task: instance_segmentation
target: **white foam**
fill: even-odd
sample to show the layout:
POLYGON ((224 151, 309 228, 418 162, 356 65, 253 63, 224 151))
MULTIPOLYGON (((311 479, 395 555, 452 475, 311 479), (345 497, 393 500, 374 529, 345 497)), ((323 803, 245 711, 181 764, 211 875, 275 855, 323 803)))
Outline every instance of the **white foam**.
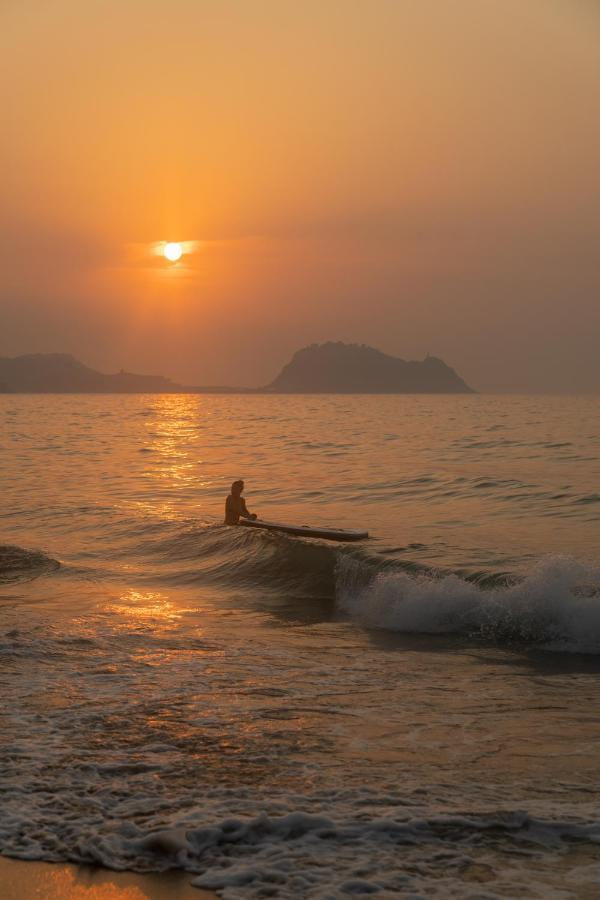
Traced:
POLYGON ((364 575, 354 560, 342 557, 338 563, 337 602, 341 609, 368 626, 410 633, 451 633, 542 644, 546 649, 595 654, 600 653, 600 570, 565 557, 549 557, 538 563, 527 576, 506 587, 486 589, 455 575, 436 577, 410 574, 402 571, 380 573, 365 586, 364 575))
POLYGON ((14 796, 13 815, 5 815, 0 825, 0 845, 5 853, 25 859, 40 858, 99 864, 118 870, 157 871, 178 867, 195 876, 193 885, 218 891, 227 900, 277 896, 281 900, 341 898, 352 895, 473 897, 518 896, 557 897, 541 879, 532 884, 530 867, 533 856, 547 866, 555 853, 584 843, 588 861, 596 864, 600 855, 600 822, 593 820, 543 819, 521 811, 499 811, 479 814, 427 815, 394 802, 394 798, 359 790, 309 796, 287 794, 255 795, 252 800, 227 792, 207 794, 205 803, 173 814, 161 827, 136 824, 133 815, 127 818, 101 811, 102 794, 96 794, 95 810, 69 804, 70 815, 47 812, 34 829, 28 828, 14 796), (479 893, 465 876, 472 866, 484 866, 499 893, 479 893), (242 808, 241 815, 222 817, 228 807, 242 808), (251 812, 258 802, 278 812, 251 812))

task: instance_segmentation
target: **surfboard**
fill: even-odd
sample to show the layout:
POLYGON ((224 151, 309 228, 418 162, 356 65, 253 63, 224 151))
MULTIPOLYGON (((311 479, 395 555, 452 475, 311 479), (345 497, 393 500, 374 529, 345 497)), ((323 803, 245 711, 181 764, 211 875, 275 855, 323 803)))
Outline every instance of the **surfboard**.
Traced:
POLYGON ((260 519, 254 519, 240 518, 239 524, 244 526, 273 531, 300 536, 347 542, 363 540, 369 537, 368 531, 362 531, 343 529, 322 528, 305 525, 300 526, 273 522, 260 519))

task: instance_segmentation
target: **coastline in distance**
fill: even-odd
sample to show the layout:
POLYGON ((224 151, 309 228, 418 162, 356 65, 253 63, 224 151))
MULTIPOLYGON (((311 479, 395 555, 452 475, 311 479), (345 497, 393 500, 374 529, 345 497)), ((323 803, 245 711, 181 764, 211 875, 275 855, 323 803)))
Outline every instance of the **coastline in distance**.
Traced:
POLYGON ((69 354, 52 353, 23 355, 12 358, 0 356, 0 393, 476 393, 453 369, 438 357, 428 356, 422 361, 406 361, 365 345, 329 342, 310 346, 297 351, 273 381, 264 387, 248 388, 221 386, 188 386, 179 384, 161 375, 142 375, 122 371, 112 374, 102 373, 87 366, 69 354))

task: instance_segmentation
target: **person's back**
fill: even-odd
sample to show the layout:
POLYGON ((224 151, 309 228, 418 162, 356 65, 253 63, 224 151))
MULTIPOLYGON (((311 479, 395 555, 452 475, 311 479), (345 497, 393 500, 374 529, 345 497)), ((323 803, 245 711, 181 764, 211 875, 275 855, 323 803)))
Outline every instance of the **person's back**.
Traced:
POLYGON ((238 525, 240 517, 256 519, 256 515, 251 514, 248 510, 244 499, 241 495, 244 488, 244 483, 241 479, 232 484, 230 495, 226 498, 225 509, 225 525, 238 525))

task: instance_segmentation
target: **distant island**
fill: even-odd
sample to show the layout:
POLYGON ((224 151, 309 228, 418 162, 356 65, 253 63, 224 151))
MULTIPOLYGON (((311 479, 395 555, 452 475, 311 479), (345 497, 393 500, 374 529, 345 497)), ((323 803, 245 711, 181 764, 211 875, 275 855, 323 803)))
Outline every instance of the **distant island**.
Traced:
POLYGON ((295 393, 475 393, 455 372, 439 358, 428 356, 421 362, 402 360, 365 345, 347 344, 339 342, 328 342, 307 347, 298 351, 273 382, 264 389, 270 392, 295 393))
POLYGON ((50 353, 25 355, 12 358, 0 358, 0 390, 7 392, 28 393, 97 393, 174 392, 182 389, 169 379, 161 376, 137 375, 122 371, 115 374, 104 374, 85 365, 71 355, 50 353))
POLYGON ((0 392, 11 393, 475 393, 442 359, 428 355, 422 362, 402 360, 365 345, 329 342, 300 349, 271 383, 261 388, 240 388, 221 386, 184 386, 160 375, 140 375, 122 371, 112 374, 102 373, 87 366, 69 354, 31 354, 12 358, 0 357, 0 392))
POLYGON ((196 387, 186 387, 160 375, 142 375, 122 371, 112 374, 102 373, 87 366, 69 354, 50 353, 25 355, 12 358, 0 357, 0 392, 8 393, 166 393, 237 392, 245 390, 218 386, 196 387))

